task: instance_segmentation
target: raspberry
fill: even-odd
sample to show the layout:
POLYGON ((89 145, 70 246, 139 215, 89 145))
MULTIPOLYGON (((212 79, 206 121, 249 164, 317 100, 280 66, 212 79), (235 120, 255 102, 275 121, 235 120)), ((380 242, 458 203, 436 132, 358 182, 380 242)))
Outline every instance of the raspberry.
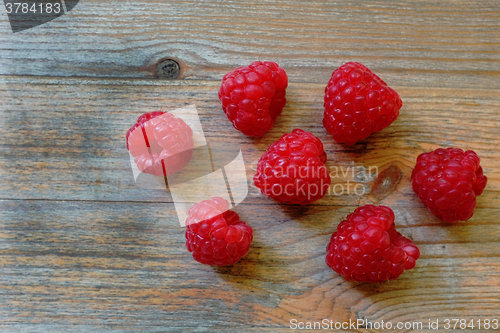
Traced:
POLYGON ((183 120, 170 113, 165 113, 157 110, 156 112, 146 113, 140 116, 137 121, 128 131, 126 135, 127 147, 137 166, 140 171, 157 176, 165 176, 179 171, 190 161, 194 144, 192 130, 183 120))
POLYGON ((457 148, 450 148, 446 149, 440 148, 428 153, 424 153, 418 156, 416 165, 411 176, 413 189, 418 195, 422 203, 437 217, 445 222, 454 223, 460 221, 466 221, 472 217, 476 203, 476 197, 482 193, 487 183, 487 177, 483 175, 483 171, 480 165, 480 159, 475 152, 470 150, 464 151, 457 148))
MULTIPOLYGON (((128 140, 131 133, 138 127, 139 127, 148 121, 160 115, 164 114, 164 112, 160 111, 154 111, 156 112, 145 113, 139 117, 136 123, 128 130, 126 134, 127 146, 127 150, 129 150, 129 144, 128 140)), ((145 125, 148 126, 149 124, 145 125)))
POLYGON ((286 134, 269 146, 258 162, 257 171, 253 178, 255 184, 263 194, 283 203, 305 205, 324 197, 330 185, 331 180, 325 165, 327 158, 322 142, 312 134, 296 128, 290 133, 286 134))
POLYGON ((402 102, 397 93, 369 69, 357 62, 348 62, 334 71, 325 89, 324 106, 325 107, 323 124, 327 131, 332 134, 335 141, 351 145, 388 126, 398 118, 402 102))
POLYGON ((224 75, 219 91, 218 95, 225 113, 236 129, 249 136, 261 136, 267 132, 273 125, 274 121, 281 112, 286 103, 285 93, 288 83, 288 79, 284 70, 277 63, 266 61, 267 62, 255 61, 247 67, 239 67, 224 75))
POLYGON ((249 251, 250 245, 253 239, 253 229, 244 222, 239 220, 238 214, 229 210, 229 204, 227 200, 219 197, 215 197, 209 200, 205 200, 192 206, 189 211, 189 216, 186 221, 187 228, 185 233, 187 249, 191 252, 194 259, 202 264, 222 266, 234 264, 242 258, 249 251))
POLYGON ((381 206, 366 205, 358 208, 339 224, 336 231, 332 235, 327 248, 326 262, 329 267, 350 281, 367 282, 382 282, 398 278, 404 271, 414 268, 420 253, 418 247, 410 240, 402 236, 395 228, 393 211, 389 207, 381 206))

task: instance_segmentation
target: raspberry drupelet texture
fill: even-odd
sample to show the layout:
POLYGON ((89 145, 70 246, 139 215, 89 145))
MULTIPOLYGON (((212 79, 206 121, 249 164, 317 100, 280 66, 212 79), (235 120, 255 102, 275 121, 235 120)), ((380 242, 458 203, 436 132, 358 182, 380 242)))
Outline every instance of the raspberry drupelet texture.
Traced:
POLYGON ((253 233, 252 228, 242 221, 240 221, 238 214, 229 210, 229 204, 227 200, 219 197, 215 197, 209 200, 205 200, 192 206, 189 211, 189 216, 186 221, 187 228, 185 233, 187 249, 191 252, 194 259, 202 264, 222 266, 229 265, 236 263, 249 251, 250 245, 253 239, 253 233))
POLYGON ((483 170, 480 164, 480 159, 474 151, 470 150, 464 151, 457 148, 440 148, 431 152, 422 154, 418 156, 416 165, 411 176, 413 189, 417 194, 422 203, 437 217, 445 222, 454 223, 460 221, 466 221, 472 217, 476 203, 476 197, 482 193, 487 183, 487 177, 483 175, 483 170))
POLYGON ((239 67, 224 75, 218 94, 221 101, 223 109, 228 118, 236 129, 249 136, 261 136, 267 132, 273 125, 274 121, 282 111, 286 103, 286 88, 288 84, 288 79, 285 71, 274 62, 266 61, 267 62, 255 61, 247 67, 239 67))
POLYGON ((165 176, 179 171, 191 160, 194 143, 192 129, 181 119, 170 113, 165 113, 157 110, 156 112, 146 113, 140 116, 137 121, 128 131, 126 135, 127 147, 137 166, 140 171, 157 176, 165 176))
POLYGON ((393 212, 389 207, 381 206, 366 205, 358 208, 339 224, 336 231, 332 235, 327 247, 326 264, 339 274, 343 275, 348 280, 362 282, 382 282, 398 278, 404 271, 414 268, 420 253, 418 247, 410 240, 404 237, 396 231, 394 221, 395 217, 393 212))
POLYGON ((402 106, 402 102, 398 94, 368 68, 358 62, 348 62, 334 71, 325 89, 324 105, 325 109, 324 113, 323 124, 327 131, 332 134, 335 141, 352 145, 358 141, 366 138, 372 133, 380 131, 395 121, 399 115, 399 111, 402 106))
POLYGON ((269 146, 258 162, 257 171, 253 178, 255 184, 263 194, 283 203, 305 205, 313 202, 323 197, 327 192, 331 182, 330 176, 325 165, 327 158, 322 142, 310 132, 306 132, 300 129, 296 129, 285 135, 269 146))

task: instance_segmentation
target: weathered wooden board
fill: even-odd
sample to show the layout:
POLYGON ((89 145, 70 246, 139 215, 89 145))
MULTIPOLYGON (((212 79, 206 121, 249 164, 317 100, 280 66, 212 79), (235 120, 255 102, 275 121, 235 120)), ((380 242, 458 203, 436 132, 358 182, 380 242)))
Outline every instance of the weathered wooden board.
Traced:
MULTIPOLYGON (((498 136, 500 98, 497 90, 424 88, 395 87, 400 93, 404 102, 401 115, 393 125, 352 147, 335 143, 322 126, 322 102, 323 84, 291 84, 287 92, 288 103, 272 130, 260 139, 248 138, 232 128, 221 109, 217 98, 218 83, 209 81, 187 81, 158 82, 135 80, 33 79, 33 78, 4 77, 1 87, 3 104, 0 133, 2 152, 0 173, 4 180, 0 186, 1 197, 15 199, 111 200, 111 201, 172 201, 166 191, 145 190, 134 184, 127 150, 125 146, 125 134, 138 115, 162 108, 167 111, 187 104, 196 104, 208 142, 229 139, 241 144, 250 184, 257 162, 264 150, 284 133, 298 127, 312 132, 323 140, 329 161, 327 165, 333 177, 333 183, 345 184, 342 195, 335 195, 333 186, 331 194, 317 203, 319 205, 355 205, 387 196, 385 203, 419 205, 408 181, 412 168, 419 153, 440 147, 455 146, 474 150, 483 158, 482 164, 490 179, 486 192, 489 200, 479 199, 479 207, 496 208, 500 202, 497 163, 495 156, 499 155, 500 139, 498 136), (390 177, 392 174, 382 173, 393 165, 397 173, 399 169, 402 173, 400 184, 393 193, 379 193, 377 198, 352 195, 353 187, 348 195, 346 180, 374 187, 373 174, 377 169, 380 175, 390 177), (372 174, 368 175, 371 166, 372 174)), ((248 202, 274 204, 272 200, 261 196, 252 185, 248 202)), ((337 194, 341 193, 341 187, 334 188, 337 194)))
POLYGON ((418 321, 451 316, 477 319, 498 316, 500 236, 498 219, 499 181, 496 159, 498 155, 498 91, 485 89, 441 89, 397 87, 405 103, 399 119, 389 128, 352 147, 336 144, 321 126, 321 99, 323 86, 319 84, 290 84, 288 95, 289 103, 271 131, 260 139, 248 139, 233 129, 221 111, 216 95, 218 82, 186 81, 162 82, 141 80, 51 79, 3 77, 0 143, 1 183, 0 221, 2 240, 0 288, 3 301, 1 315, 5 329, 70 331, 111 330, 163 331, 225 329, 281 331, 287 328, 291 319, 316 320, 327 318, 338 321, 363 318, 373 321, 418 321), (183 230, 178 224, 170 195, 166 190, 146 190, 134 185, 128 163, 123 135, 138 114, 161 108, 169 109, 192 103, 196 104, 208 140, 233 140, 242 144, 249 182, 260 154, 284 132, 299 126, 316 134, 323 140, 330 160, 327 164, 334 175, 334 167, 378 166, 380 178, 394 183, 387 192, 376 190, 376 180, 340 172, 334 183, 344 184, 348 180, 367 185, 370 192, 362 196, 333 193, 307 208, 276 204, 251 187, 249 197, 235 209, 255 230, 255 239, 249 254, 234 267, 215 269, 194 262, 184 247, 183 230), (359 204, 377 202, 388 205, 396 210, 398 229, 417 243, 423 253, 417 267, 394 282, 374 286, 346 282, 324 264, 325 247, 337 224, 359 204), (477 150, 490 181, 470 222, 449 227, 436 220, 418 201, 411 189, 409 177, 417 154, 433 148, 454 145, 477 150))
MULTIPOLYGON (((13 34, 0 1, 0 332, 290 332, 290 320, 343 322, 362 318, 374 322, 422 322, 425 329, 429 320, 458 318, 469 320, 500 319, 500 174, 498 167, 500 148, 500 3, 496 1, 419 1, 409 2, 373 1, 340 2, 328 1, 120 1, 82 0, 69 14, 36 28, 13 34), (150 190, 137 186, 133 180, 125 144, 125 133, 140 114, 160 109, 169 110, 195 103, 208 142, 230 141, 241 145, 250 187, 248 198, 234 209, 254 228, 254 240, 249 254, 233 267, 211 268, 193 261, 184 246, 184 230, 179 226, 170 194, 166 189, 150 190), (369 203, 387 204, 395 211, 397 228, 419 246, 421 254, 417 267, 391 282, 373 285, 347 282, 324 264, 325 246, 338 223, 359 205, 369 203), (404 104, 396 123, 352 147, 335 143, 321 125, 323 92, 332 70, 347 61, 359 61, 370 67, 401 94, 404 104), (258 160, 269 144, 296 127, 313 132, 323 141, 333 179, 330 194, 307 207, 283 205, 261 195, 251 181, 258 160), (489 182, 470 221, 449 226, 439 221, 423 207, 412 190, 409 177, 417 156, 422 152, 451 145, 477 151, 489 182), (224 72, 257 59, 278 61, 289 73, 288 103, 275 125, 263 138, 250 139, 233 129, 221 110, 216 91, 224 72), (181 64, 181 80, 165 81, 155 79, 156 63, 171 56, 181 64), (364 195, 347 194, 347 182, 363 185, 364 195)), ((357 332, 381 331, 361 328, 357 332)))
POLYGON ((405 2, 377 1, 338 2, 334 1, 195 1, 122 1, 82 0, 70 13, 44 25, 16 34, 11 33, 6 13, 0 10, 0 30, 0 74, 20 75, 149 78, 155 77, 155 65, 159 60, 171 57, 179 60, 183 68, 182 77, 188 79, 219 79, 230 69, 253 61, 258 58, 277 61, 286 69, 292 81, 307 82, 327 82, 332 70, 347 61, 360 61, 390 79, 395 85, 465 87, 499 87, 500 7, 497 0, 477 1, 409 1, 405 2))
POLYGON ((213 268, 193 262, 184 247, 183 229, 176 224, 172 204, 156 203, 83 202, 26 200, 1 200, 0 205, 1 233, 0 317, 6 330, 44 331, 50 329, 65 331, 128 330, 152 332, 186 330, 259 330, 266 327, 273 331, 285 331, 290 319, 309 320, 329 319, 343 321, 365 318, 371 321, 425 321, 453 316, 478 320, 498 316, 500 236, 497 223, 488 222, 500 213, 498 209, 479 209, 471 222, 448 227, 428 219, 424 208, 395 208, 399 228, 419 245, 422 255, 417 268, 402 275, 398 280, 378 285, 351 283, 334 273, 324 264, 325 246, 337 223, 352 209, 328 206, 297 207, 243 204, 236 209, 255 229, 255 238, 249 254, 237 264, 228 268, 213 268), (407 216, 415 217, 410 225, 407 216))

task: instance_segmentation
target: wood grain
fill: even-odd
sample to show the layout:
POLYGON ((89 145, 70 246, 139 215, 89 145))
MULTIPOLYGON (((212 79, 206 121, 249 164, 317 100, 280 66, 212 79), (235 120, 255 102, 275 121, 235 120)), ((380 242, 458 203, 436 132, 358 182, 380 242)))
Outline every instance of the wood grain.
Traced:
POLYGON ((2 200, 0 213, 2 238, 0 288, 3 300, 0 309, 6 329, 46 328, 57 323, 54 329, 66 331, 111 330, 164 331, 175 327, 193 331, 199 326, 208 329, 239 328, 249 330, 263 327, 281 331, 291 319, 314 320, 329 318, 340 321, 363 318, 373 321, 400 321, 443 318, 454 315, 474 319, 497 316, 500 291, 498 284, 500 236, 497 225, 480 224, 498 214, 498 210, 478 210, 470 223, 447 227, 434 220, 430 227, 424 208, 395 208, 399 229, 417 243, 423 253, 417 267, 393 282, 377 285, 350 283, 332 272, 324 263, 325 244, 338 223, 351 209, 313 206, 305 210, 294 206, 275 207, 246 204, 238 206, 238 211, 255 229, 255 238, 250 253, 233 267, 216 269, 196 264, 183 247, 183 230, 175 224, 172 204, 158 203, 82 202, 23 200, 2 200), (412 226, 405 225, 405 216, 417 217, 412 226))
MULTIPOLYGON (((330 1, 231 1, 119 2, 91 0, 81 1, 69 14, 37 28, 13 35, 4 13, 0 8, 0 61, 0 332, 290 332, 290 321, 355 320, 406 322, 440 320, 442 330, 444 318, 500 319, 500 172, 497 167, 500 154, 500 102, 499 67, 500 36, 499 1, 400 1, 359 1, 350 3, 330 1), (248 198, 234 210, 255 230, 251 250, 237 265, 214 269, 194 262, 185 248, 184 229, 179 227, 171 195, 166 189, 153 190, 140 187, 132 179, 124 135, 140 114, 160 109, 169 110, 195 103, 208 142, 230 141, 241 145, 250 188, 248 198), (358 206, 369 203, 388 205, 395 210, 397 229, 417 244, 422 252, 415 268, 394 281, 373 285, 348 282, 324 264, 326 244, 339 222, 358 206), (324 87, 333 69, 348 60, 362 61, 399 92, 404 104, 396 123, 353 146, 337 145, 321 124, 324 87), (269 144, 296 127, 311 131, 323 141, 328 157, 328 167, 333 177, 329 195, 311 205, 302 207, 279 204, 261 195, 251 182, 258 160, 269 144), (411 189, 410 175, 417 156, 424 151, 454 146, 477 151, 489 182, 470 221, 446 226, 425 209, 411 189), (234 130, 221 110, 217 95, 220 77, 230 69, 257 59, 276 60, 288 71, 287 105, 271 130, 261 138, 249 138, 234 130), (179 61, 183 70, 181 80, 163 81, 155 79, 155 63, 171 56, 179 61), (363 186, 364 195, 346 193, 348 183, 363 186)), ((355 332, 380 332, 376 329, 361 328, 355 332)), ((406 332, 410 329, 394 329, 390 332, 406 332)))
POLYGON ((165 58, 178 58, 183 68, 183 79, 220 79, 228 70, 259 58, 277 61, 284 68, 294 82, 327 82, 332 70, 347 61, 360 61, 397 85, 448 87, 499 87, 499 71, 500 7, 497 0, 475 1, 411 1, 395 3, 391 1, 358 1, 354 2, 318 1, 251 1, 234 0, 230 1, 121 1, 118 6, 115 1, 87 0, 79 3, 70 13, 44 25, 18 34, 12 34, 5 13, 0 21, 0 74, 21 75, 141 78, 155 78, 155 63, 165 58))
POLYGON ((335 143, 321 126, 321 97, 323 86, 319 84, 291 84, 288 93, 289 103, 271 131, 260 139, 249 139, 233 129, 221 111, 216 95, 218 83, 209 81, 173 81, 121 80, 3 77, 1 127, 1 212, 3 247, 2 266, 3 313, 7 329, 41 327, 58 322, 61 326, 49 326, 56 330, 75 330, 116 329, 162 331, 166 325, 174 325, 172 329, 221 328, 251 330, 251 326, 279 331, 289 326, 290 319, 309 320, 334 319, 340 321, 359 318, 399 321, 459 316, 478 319, 497 315, 500 287, 497 281, 500 234, 498 230, 499 176, 495 165, 498 154, 498 92, 494 90, 396 87, 405 102, 400 118, 390 127, 355 146, 348 147, 335 143), (263 196, 252 186, 248 198, 235 210, 254 228, 256 236, 250 252, 240 263, 230 268, 212 269, 193 262, 184 248, 183 230, 177 224, 171 198, 166 190, 148 190, 135 186, 128 164, 124 134, 137 115, 162 107, 173 108, 193 102, 197 105, 208 140, 234 140, 242 144, 249 182, 253 175, 256 162, 267 146, 284 132, 299 126, 316 134, 322 139, 329 157, 328 167, 377 166, 381 179, 388 175, 384 171, 396 166, 403 175, 384 198, 375 197, 377 180, 367 173, 340 175, 332 183, 344 184, 349 180, 369 186, 366 195, 331 194, 309 207, 280 205, 263 196), (423 253, 417 268, 393 282, 374 286, 346 282, 324 265, 325 245, 336 226, 356 205, 379 202, 396 210, 398 229, 417 243, 423 253), (409 178, 416 156, 423 151, 437 147, 456 145, 477 150, 490 182, 479 200, 475 215, 469 222, 449 227, 436 220, 418 201, 411 189, 409 178), (491 126, 477 121, 488 118, 491 126))
MULTIPOLYGON (((347 146, 335 143, 321 125, 323 84, 291 84, 287 91, 288 103, 272 130, 260 139, 249 138, 234 130, 221 110, 217 95, 218 83, 210 81, 180 81, 164 82, 140 80, 56 79, 44 79, 5 77, 1 86, 3 104, 0 139, 2 143, 1 176, 5 180, 0 188, 1 197, 15 199, 50 199, 172 202, 168 192, 146 190, 134 184, 124 138, 126 132, 140 114, 163 108, 167 110, 194 103, 197 107, 208 141, 233 140, 241 145, 247 168, 247 174, 250 184, 258 160, 267 147, 284 133, 298 127, 312 132, 323 141, 329 158, 328 166, 335 183, 344 186, 343 195, 333 195, 342 191, 340 186, 331 189, 331 195, 316 203, 326 205, 357 205, 376 199, 347 194, 347 181, 373 186, 373 175, 368 175, 368 170, 382 172, 394 165, 403 171, 403 176, 395 190, 383 201, 388 204, 419 205, 411 189, 409 177, 417 156, 421 153, 439 147, 457 146, 466 149, 473 149, 483 158, 482 165, 489 178, 487 191, 489 200, 478 200, 479 207, 494 208, 499 206, 500 176, 495 167, 500 145, 498 130, 500 99, 496 90, 396 87, 404 102, 400 117, 393 125, 354 146, 347 146)), ((272 200, 264 197, 252 186, 248 202, 275 205, 272 200)))

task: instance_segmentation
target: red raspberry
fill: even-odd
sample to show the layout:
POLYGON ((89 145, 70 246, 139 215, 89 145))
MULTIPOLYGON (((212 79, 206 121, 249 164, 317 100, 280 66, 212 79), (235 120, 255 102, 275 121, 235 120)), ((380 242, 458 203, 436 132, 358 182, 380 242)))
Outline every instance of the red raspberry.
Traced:
MULTIPOLYGON (((164 112, 160 111, 153 111, 155 112, 146 113, 142 114, 138 119, 136 123, 128 130, 126 134, 127 146, 127 150, 129 150, 129 144, 128 140, 131 133, 138 127, 143 127, 146 122, 160 115, 164 114, 164 112)), ((149 124, 147 124, 146 127, 147 129, 149 124)))
POLYGON ((221 100, 223 109, 228 118, 236 129, 249 136, 261 136, 267 132, 272 126, 274 121, 281 112, 286 103, 285 93, 288 83, 288 79, 284 70, 277 63, 266 61, 267 62, 255 61, 247 67, 239 67, 224 75, 219 91, 219 99, 221 100))
POLYGON ((452 223, 460 221, 466 221, 472 217, 476 203, 476 197, 482 193, 487 183, 487 177, 483 175, 483 171, 480 165, 480 159, 475 152, 470 150, 464 151, 457 148, 450 148, 446 149, 440 148, 428 153, 424 153, 418 156, 416 165, 411 176, 413 189, 418 195, 423 204, 437 217, 446 222, 452 223))
POLYGON ((204 264, 222 266, 234 264, 242 258, 249 251, 250 245, 253 239, 253 229, 244 222, 239 220, 238 214, 229 210, 229 204, 227 200, 219 197, 215 197, 209 200, 205 200, 192 206, 189 211, 189 216, 186 221, 187 229, 185 233, 187 248, 195 260, 204 264))
POLYGON ((358 208, 339 224, 336 231, 332 235, 327 248, 326 262, 329 267, 350 281, 367 282, 382 282, 398 278, 404 271, 414 268, 420 252, 417 246, 410 240, 404 237, 396 231, 394 221, 395 217, 393 212, 389 207, 381 206, 366 205, 358 208))
POLYGON ((269 146, 258 162, 257 171, 253 178, 255 184, 263 194, 283 203, 305 205, 320 199, 326 194, 331 182, 330 176, 325 165, 327 158, 322 142, 312 134, 296 128, 292 133, 285 134, 278 140, 269 146))
POLYGON ((402 102, 397 93, 369 69, 357 62, 348 62, 334 71, 325 89, 324 105, 325 109, 323 124, 327 131, 332 134, 335 141, 351 145, 388 126, 398 118, 402 102))
POLYGON ((157 176, 168 175, 179 171, 190 161, 194 145, 192 129, 183 120, 170 113, 165 113, 157 110, 156 112, 146 113, 139 117, 137 123, 132 126, 126 134, 127 148, 132 156, 139 170, 142 172, 157 176))

